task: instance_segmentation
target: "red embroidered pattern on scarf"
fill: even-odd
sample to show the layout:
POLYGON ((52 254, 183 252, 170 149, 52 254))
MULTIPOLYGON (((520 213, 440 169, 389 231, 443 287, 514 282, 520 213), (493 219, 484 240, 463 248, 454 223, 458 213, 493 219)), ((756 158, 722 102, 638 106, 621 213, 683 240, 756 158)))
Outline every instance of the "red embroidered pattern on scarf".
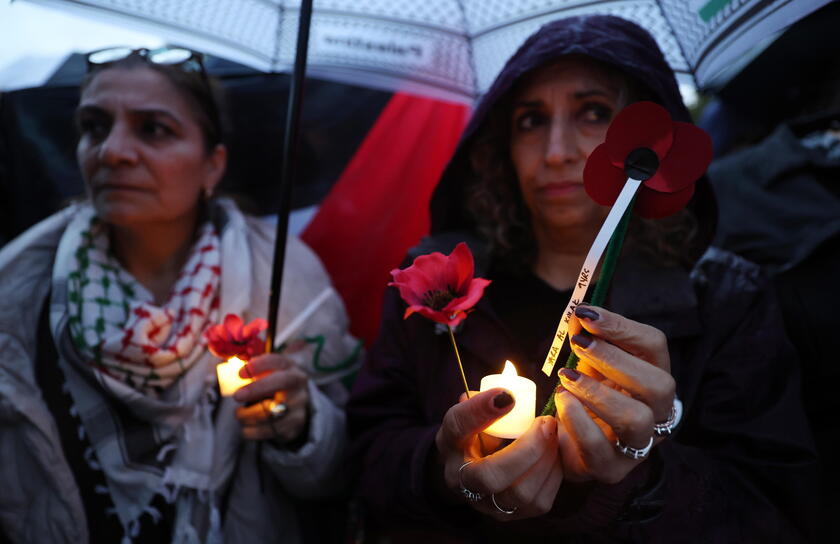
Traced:
POLYGON ((216 320, 220 304, 218 290, 221 277, 221 254, 219 236, 211 224, 203 225, 195 243, 165 302, 160 305, 154 303, 149 292, 110 256, 107 240, 94 217, 89 231, 83 231, 76 259, 77 268, 69 273, 68 296, 70 303, 69 329, 74 343, 90 364, 105 374, 126 383, 139 391, 160 390, 167 387, 193 365, 205 352, 204 330, 216 320))
POLYGON ((214 244, 205 244, 195 253, 201 260, 188 270, 186 266, 179 275, 169 296, 162 306, 163 312, 154 314, 142 306, 134 307, 133 314, 138 318, 131 327, 126 329, 122 341, 122 350, 114 355, 117 359, 127 362, 141 363, 151 368, 160 367, 160 361, 156 364, 152 357, 167 352, 178 358, 186 357, 189 353, 179 352, 179 345, 185 345, 182 340, 187 340, 190 348, 194 347, 207 323, 207 314, 201 308, 208 297, 213 296, 209 305, 210 310, 219 308, 219 297, 215 288, 221 274, 221 266, 207 264, 204 260, 206 255, 218 248, 214 244), (200 294, 198 305, 185 309, 183 305, 187 301, 178 301, 194 293, 200 294), (146 356, 141 362, 124 354, 133 349, 140 349, 146 356), (208 271, 210 278, 206 278, 203 286, 197 287, 192 284, 201 274, 202 270, 208 271), (166 345, 167 337, 157 338, 161 333, 176 332, 166 345), (145 340, 134 336, 141 336, 147 319, 151 326, 145 333, 145 340), (169 309, 173 306, 178 307, 178 314, 173 317, 169 309))

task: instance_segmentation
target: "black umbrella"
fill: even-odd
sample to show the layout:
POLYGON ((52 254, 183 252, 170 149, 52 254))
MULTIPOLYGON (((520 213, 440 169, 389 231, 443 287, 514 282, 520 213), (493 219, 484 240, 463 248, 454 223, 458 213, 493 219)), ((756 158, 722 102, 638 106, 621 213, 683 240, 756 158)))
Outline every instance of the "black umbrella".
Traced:
POLYGON ((291 197, 291 192, 295 171, 296 153, 294 153, 297 142, 302 99, 303 83, 305 76, 312 6, 312 0, 302 0, 298 30, 296 54, 289 95, 283 150, 283 166, 280 182, 280 208, 278 212, 268 311, 268 323, 265 352, 274 352, 274 339, 276 335, 277 317, 280 300, 282 281, 285 259, 285 253, 291 197))

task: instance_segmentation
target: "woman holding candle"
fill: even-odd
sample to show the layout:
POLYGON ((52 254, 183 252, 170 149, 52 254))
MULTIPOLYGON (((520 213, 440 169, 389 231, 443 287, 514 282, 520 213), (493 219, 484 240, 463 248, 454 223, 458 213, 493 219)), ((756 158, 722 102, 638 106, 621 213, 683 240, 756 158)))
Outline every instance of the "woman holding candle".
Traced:
MULTIPOLYGON (((80 138, 76 153, 89 191, 89 202, 76 204, 38 224, 3 249, 0 258, 4 304, 0 314, 0 481, 0 526, 12 542, 261 542, 298 537, 293 497, 317 497, 334 491, 343 449, 344 419, 339 375, 316 371, 342 363, 354 350, 342 304, 334 293, 296 333, 295 338, 322 335, 323 347, 255 357, 247 367, 254 380, 230 397, 219 397, 215 368, 219 360, 207 351, 202 332, 229 313, 249 319, 265 314, 273 248, 272 227, 242 213, 230 200, 212 197, 227 164, 218 101, 198 54, 183 49, 133 50, 120 48, 91 53, 77 115, 80 138)), ((329 280, 314 254, 297 240, 289 240, 280 329, 329 286, 329 280)))
POLYGON ((677 121, 690 122, 672 72, 651 36, 634 24, 616 17, 594 16, 555 21, 532 36, 508 62, 476 110, 460 146, 442 178, 431 204, 433 235, 412 253, 449 252, 457 242, 467 241, 477 257, 477 274, 492 281, 481 300, 455 333, 467 381, 474 389, 483 376, 499 374, 505 358, 516 362, 519 374, 536 382, 538 405, 554 394, 557 415, 538 417, 509 445, 479 433, 512 409, 518 393, 496 388, 467 396, 459 393, 460 383, 448 338, 434 324, 414 316, 403 321, 404 306, 395 290, 388 291, 380 336, 355 385, 348 410, 355 455, 360 467, 358 492, 391 535, 437 539, 446 533, 464 541, 705 542, 801 540, 808 532, 808 484, 814 458, 800 403, 795 359, 785 338, 777 310, 751 264, 707 245, 715 222, 713 198, 703 177, 687 210, 662 221, 634 220, 605 307, 578 305, 570 324, 571 345, 581 359, 577 369, 562 369, 560 386, 539 371, 584 258, 608 210, 589 199, 582 186, 582 171, 590 152, 603 141, 611 119, 628 103, 647 99, 663 105, 677 121))

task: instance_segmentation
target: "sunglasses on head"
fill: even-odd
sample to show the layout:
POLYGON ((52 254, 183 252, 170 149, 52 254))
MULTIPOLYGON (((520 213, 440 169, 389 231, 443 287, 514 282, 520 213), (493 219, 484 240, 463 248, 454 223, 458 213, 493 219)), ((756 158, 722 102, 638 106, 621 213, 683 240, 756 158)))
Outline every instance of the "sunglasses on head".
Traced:
POLYGON ((185 48, 173 47, 164 47, 152 49, 144 48, 134 49, 127 47, 112 47, 91 52, 86 56, 88 72, 122 60, 132 56, 136 56, 152 64, 173 66, 178 67, 188 72, 200 72, 206 79, 206 72, 204 67, 202 54, 185 48))
POLYGON ((210 123, 218 140, 221 133, 221 124, 218 106, 214 97, 209 78, 204 66, 204 55, 186 48, 174 47, 164 47, 152 49, 146 48, 133 49, 129 47, 112 47, 91 52, 86 56, 88 73, 94 72, 115 63, 131 57, 137 57, 150 64, 175 67, 187 73, 199 73, 207 93, 191 94, 192 98, 196 99, 205 106, 202 110, 208 113, 210 123))

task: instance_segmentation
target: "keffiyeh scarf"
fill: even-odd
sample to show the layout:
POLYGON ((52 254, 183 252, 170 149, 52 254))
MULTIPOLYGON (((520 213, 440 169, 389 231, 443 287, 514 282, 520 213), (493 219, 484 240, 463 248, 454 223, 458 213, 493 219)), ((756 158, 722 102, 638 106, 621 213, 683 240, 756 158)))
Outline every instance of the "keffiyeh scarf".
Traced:
POLYGON ((249 316, 251 263, 243 215, 230 203, 220 203, 215 210, 216 219, 201 227, 186 263, 165 303, 157 306, 151 293, 118 263, 109 250, 107 233, 90 206, 82 206, 68 225, 59 244, 53 269, 50 322, 66 384, 73 401, 73 414, 78 416, 92 448, 84 454, 90 465, 104 472, 110 497, 129 541, 143 515, 157 516, 148 505, 157 493, 175 506, 173 543, 214 543, 219 535, 218 497, 234 470, 239 440, 239 429, 231 399, 219 399, 216 391, 215 364, 219 361, 206 350, 201 333, 223 312, 249 316), (224 269, 222 263, 237 263, 224 269))
POLYGON ((219 240, 212 223, 202 225, 187 261, 163 305, 156 305, 151 293, 119 265, 108 249, 108 238, 104 227, 96 217, 92 217, 88 228, 79 234, 80 243, 68 274, 69 330, 73 341, 80 354, 94 369, 147 395, 161 392, 193 366, 204 350, 200 335, 208 325, 218 320, 218 288, 221 271, 219 240))

